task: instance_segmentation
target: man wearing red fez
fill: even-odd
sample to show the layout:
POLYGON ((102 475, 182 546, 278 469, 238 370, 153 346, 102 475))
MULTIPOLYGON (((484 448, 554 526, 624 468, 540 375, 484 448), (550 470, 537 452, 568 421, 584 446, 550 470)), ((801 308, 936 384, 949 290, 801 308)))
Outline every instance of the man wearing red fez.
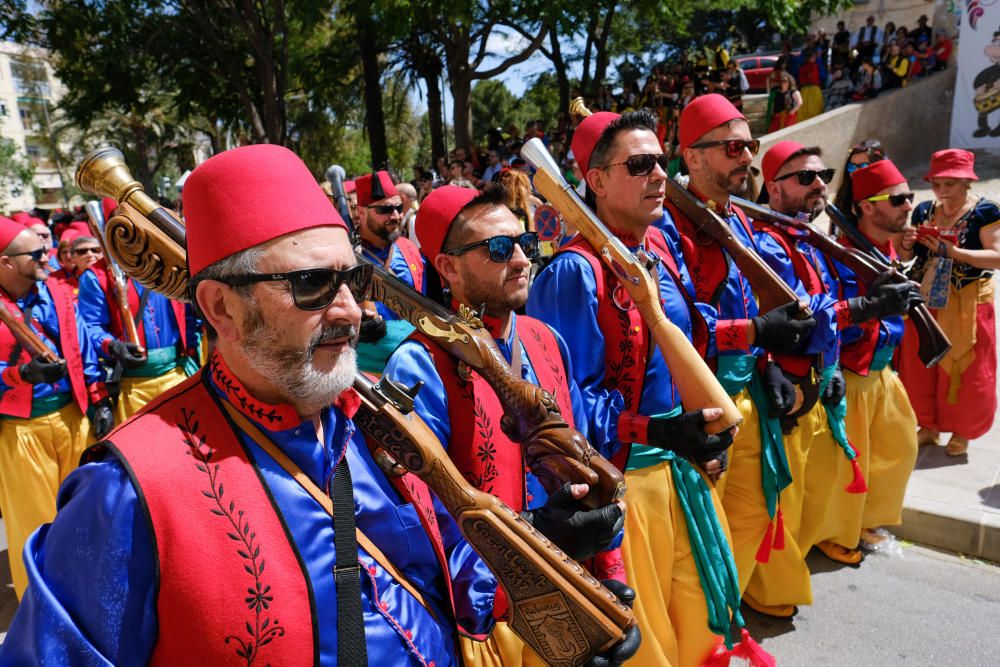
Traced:
MULTIPOLYGON (((621 285, 588 243, 578 238, 560 250, 532 285, 526 312, 551 326, 563 337, 572 356, 571 370, 581 392, 592 441, 610 443, 603 453, 624 472, 628 488, 625 535, 622 547, 627 583, 638 592, 634 610, 644 639, 635 662, 646 665, 700 665, 710 658, 722 660, 737 641, 743 641, 742 654, 760 650, 744 632, 734 635, 731 628, 742 626, 737 575, 718 496, 703 472, 717 478, 733 435, 706 436, 703 426, 721 415, 720 408, 684 413, 671 374, 685 370, 668 368, 659 349, 650 343, 649 329, 621 285)), ((729 336, 720 336, 712 309, 696 307, 690 279, 676 247, 676 232, 663 210, 667 160, 658 141, 656 115, 643 110, 622 114, 598 112, 584 119, 576 128, 571 147, 586 181, 586 200, 611 232, 632 249, 644 248, 661 258, 656 269, 665 315, 681 328, 705 356, 728 344, 729 336)))
MULTIPOLYGON (((504 189, 493 185, 483 192, 448 184, 429 193, 416 215, 416 230, 422 250, 433 263, 452 296, 452 307, 485 305, 482 321, 494 336, 498 349, 521 377, 552 392, 566 421, 586 430, 587 421, 577 384, 567 372, 569 355, 562 338, 542 322, 514 312, 525 307, 532 259, 539 254, 537 233, 524 231, 519 220, 505 204, 504 189)), ((459 361, 418 332, 396 349, 386 365, 385 374, 408 385, 425 384, 415 400, 415 410, 434 431, 463 475, 482 490, 497 496, 515 511, 528 511, 533 524, 577 561, 596 555, 601 564, 593 570, 600 579, 608 579, 622 570, 619 550, 606 551, 623 526, 623 511, 617 503, 587 512, 572 499, 586 493, 586 485, 567 486, 548 497, 533 473, 525 469, 521 446, 509 440, 499 427, 504 408, 494 390, 478 375, 468 382, 459 375, 459 361), (576 513, 572 522, 551 523, 550 518, 555 510, 576 513)), ((493 614, 499 621, 488 643, 462 641, 465 664, 544 664, 505 624, 509 614, 505 593, 497 588, 493 614)), ((631 656, 638 647, 638 629, 635 635, 615 652, 619 661, 631 656)), ((625 588, 618 580, 610 585, 625 588)))
POLYGON ((63 485, 57 518, 30 538, 26 560, 32 582, 0 650, 3 664, 159 664, 406 665, 457 665, 457 632, 484 639, 491 628, 494 579, 458 532, 452 518, 417 480, 385 477, 351 418, 360 401, 351 388, 356 372, 354 347, 371 270, 357 265, 345 226, 303 162, 283 146, 253 145, 218 154, 193 170, 183 190, 191 296, 205 318, 214 345, 210 363, 195 376, 164 393, 87 454, 86 461, 63 485))
MULTIPOLYGON (((903 333, 902 313, 921 300, 916 284, 905 285, 905 302, 862 322, 855 321, 856 309, 842 309, 839 316, 849 319, 849 326, 841 330, 841 361, 846 383, 846 436, 854 448, 868 488, 867 493, 851 494, 841 491, 851 478, 844 472, 836 485, 820 539, 830 540, 851 554, 860 540, 868 545, 875 545, 884 538, 873 530, 879 526, 900 524, 905 489, 917 455, 916 418, 902 383, 891 367, 892 358, 903 333)), ((858 230, 887 258, 894 261, 897 257, 891 238, 905 232, 913 195, 905 178, 890 160, 885 159, 851 173, 855 213, 858 220, 858 230)), ((833 268, 838 277, 842 296, 850 300, 868 295, 850 268, 834 261, 833 268)), ((848 236, 840 240, 844 245, 853 246, 848 236)))
POLYGON ((351 218, 351 224, 352 228, 356 229, 358 224, 359 217, 357 197, 356 186, 355 180, 344 181, 344 190, 346 198, 348 202, 348 206, 351 218))
MULTIPOLYGON (((404 235, 402 199, 386 170, 360 176, 355 182, 358 201, 359 222, 358 227, 362 253, 365 258, 384 267, 402 281, 422 293, 426 293, 424 261, 417 246, 404 235)), ((380 301, 376 306, 377 318, 365 317, 362 324, 361 338, 362 344, 358 349, 360 369, 381 374, 389 354, 413 331, 413 327, 380 301)))
POLYGON ((13 316, 24 321, 45 346, 61 360, 54 362, 31 354, 6 325, 0 327, 0 503, 6 527, 11 574, 16 594, 21 598, 29 581, 21 555, 29 535, 38 527, 52 520, 56 512, 56 488, 76 466, 85 448, 99 438, 107 434, 114 425, 110 401, 103 382, 104 375, 77 315, 73 293, 65 283, 50 278, 46 263, 47 249, 35 232, 4 217, 0 220, 0 302, 13 316))
MULTIPOLYGON (((919 204, 911 216, 918 235, 914 250, 917 257, 911 276, 925 285, 929 296, 928 305, 952 342, 952 348, 936 367, 928 369, 919 361, 917 336, 911 323, 907 323, 900 349, 899 375, 906 388, 920 425, 918 440, 921 445, 937 444, 942 431, 952 433, 946 448, 947 455, 959 457, 967 452, 969 441, 983 436, 992 426, 996 409, 996 338, 992 275, 1000 265, 1000 209, 996 202, 971 193, 971 184, 979 179, 974 172, 974 153, 959 149, 946 149, 932 154, 930 169, 924 178, 931 183, 935 200, 919 204), (960 410, 959 406, 976 406, 976 410, 960 410)), ((900 254, 905 257, 908 253, 906 238, 900 254)))

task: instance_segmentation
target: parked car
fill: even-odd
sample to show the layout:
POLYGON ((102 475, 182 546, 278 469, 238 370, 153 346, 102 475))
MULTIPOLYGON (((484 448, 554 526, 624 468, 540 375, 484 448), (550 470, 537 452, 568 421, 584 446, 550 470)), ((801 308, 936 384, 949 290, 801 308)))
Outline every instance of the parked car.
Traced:
POLYGON ((749 84, 749 93, 762 93, 766 91, 766 81, 778 59, 778 55, 747 55, 734 58, 738 65, 743 71, 749 84))

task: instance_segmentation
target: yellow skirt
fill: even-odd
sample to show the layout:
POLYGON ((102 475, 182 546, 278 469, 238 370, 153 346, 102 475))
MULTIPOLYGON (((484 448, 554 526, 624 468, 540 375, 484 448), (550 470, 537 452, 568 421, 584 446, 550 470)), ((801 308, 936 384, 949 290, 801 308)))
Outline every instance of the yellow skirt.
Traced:
POLYGON ((506 622, 497 622, 490 636, 483 642, 474 641, 466 637, 460 637, 460 647, 463 659, 463 664, 467 667, 545 667, 546 663, 529 647, 517 636, 506 622))
POLYGON ((822 114, 824 105, 822 91, 818 86, 812 85, 807 85, 800 88, 800 92, 802 99, 802 103, 797 113, 798 122, 801 122, 808 119, 822 114))
POLYGON ((121 381, 121 390, 115 410, 116 426, 121 424, 155 398, 169 389, 185 380, 186 376, 180 368, 176 368, 160 376, 147 378, 141 377, 123 377, 121 381))
POLYGON ((826 518, 819 540, 829 539, 847 548, 855 548, 859 540, 861 529, 900 524, 906 486, 916 460, 918 446, 916 438, 917 420, 902 383, 892 369, 888 367, 864 377, 845 370, 847 407, 846 428, 848 439, 858 451, 858 461, 868 486, 868 493, 851 494, 843 490, 853 478, 850 465, 840 465, 826 518))
POLYGON ((0 504, 6 529, 11 573, 16 595, 20 601, 28 582, 22 556, 25 541, 38 527, 53 520, 56 514, 56 497, 61 482, 78 466, 81 454, 92 441, 90 424, 77 405, 73 403, 55 411, 32 419, 6 418, 0 420, 0 504))
MULTIPOLYGON (((627 488, 624 543, 622 548, 627 580, 636 593, 634 611, 642 637, 639 652, 628 664, 642 667, 699 667, 722 639, 708 628, 708 610, 691 547, 685 518, 676 493, 670 463, 662 463, 649 467, 625 472, 627 488)), ((727 537, 729 533, 718 495, 712 490, 713 503, 727 537)), ((712 485, 702 476, 711 490, 712 485)))

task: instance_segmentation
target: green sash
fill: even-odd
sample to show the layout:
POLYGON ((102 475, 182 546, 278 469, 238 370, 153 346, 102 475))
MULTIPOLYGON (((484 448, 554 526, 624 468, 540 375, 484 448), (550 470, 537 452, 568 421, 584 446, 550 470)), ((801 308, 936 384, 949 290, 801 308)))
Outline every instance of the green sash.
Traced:
POLYGON ((133 369, 124 369, 123 374, 124 377, 130 377, 149 378, 161 376, 173 370, 177 367, 177 351, 175 346, 160 348, 147 350, 147 359, 145 363, 137 368, 133 369))

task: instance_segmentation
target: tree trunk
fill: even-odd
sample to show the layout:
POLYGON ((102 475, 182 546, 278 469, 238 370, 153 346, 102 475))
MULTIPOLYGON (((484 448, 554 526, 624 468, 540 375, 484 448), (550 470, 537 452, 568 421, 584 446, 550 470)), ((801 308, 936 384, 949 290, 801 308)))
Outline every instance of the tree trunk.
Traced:
POLYGON ((581 82, 581 91, 585 94, 593 95, 596 91, 590 90, 590 84, 591 80, 590 73, 591 52, 594 42, 594 38, 597 28, 599 17, 599 10, 595 10, 587 29, 587 35, 583 55, 582 73, 581 82))
POLYGON ((464 78, 452 81, 451 88, 453 99, 453 117, 456 148, 464 148, 468 152, 472 144, 471 88, 471 82, 468 78, 464 78))
POLYGON ((432 166, 437 164, 437 160, 442 157, 446 158, 447 154, 445 145, 444 128, 442 116, 442 109, 443 105, 438 73, 429 70, 422 76, 427 90, 428 119, 430 132, 432 156, 432 166))
POLYGON ((359 35, 359 44, 363 69, 364 95, 366 110, 366 119, 373 170, 386 168, 388 161, 388 154, 382 98, 381 75, 378 59, 378 50, 376 28, 369 12, 360 11, 355 13, 359 35))
POLYGON ((616 11, 616 5, 611 3, 605 16, 601 32, 597 42, 597 49, 594 78, 594 86, 596 92, 604 83, 608 64, 608 59, 607 44, 611 29, 613 18, 616 11))
POLYGON ((550 39, 551 51, 550 60, 553 64, 557 78, 559 93, 559 110, 563 113, 568 113, 570 98, 570 86, 567 71, 567 66, 561 52, 557 30, 553 27, 550 33, 550 39))

